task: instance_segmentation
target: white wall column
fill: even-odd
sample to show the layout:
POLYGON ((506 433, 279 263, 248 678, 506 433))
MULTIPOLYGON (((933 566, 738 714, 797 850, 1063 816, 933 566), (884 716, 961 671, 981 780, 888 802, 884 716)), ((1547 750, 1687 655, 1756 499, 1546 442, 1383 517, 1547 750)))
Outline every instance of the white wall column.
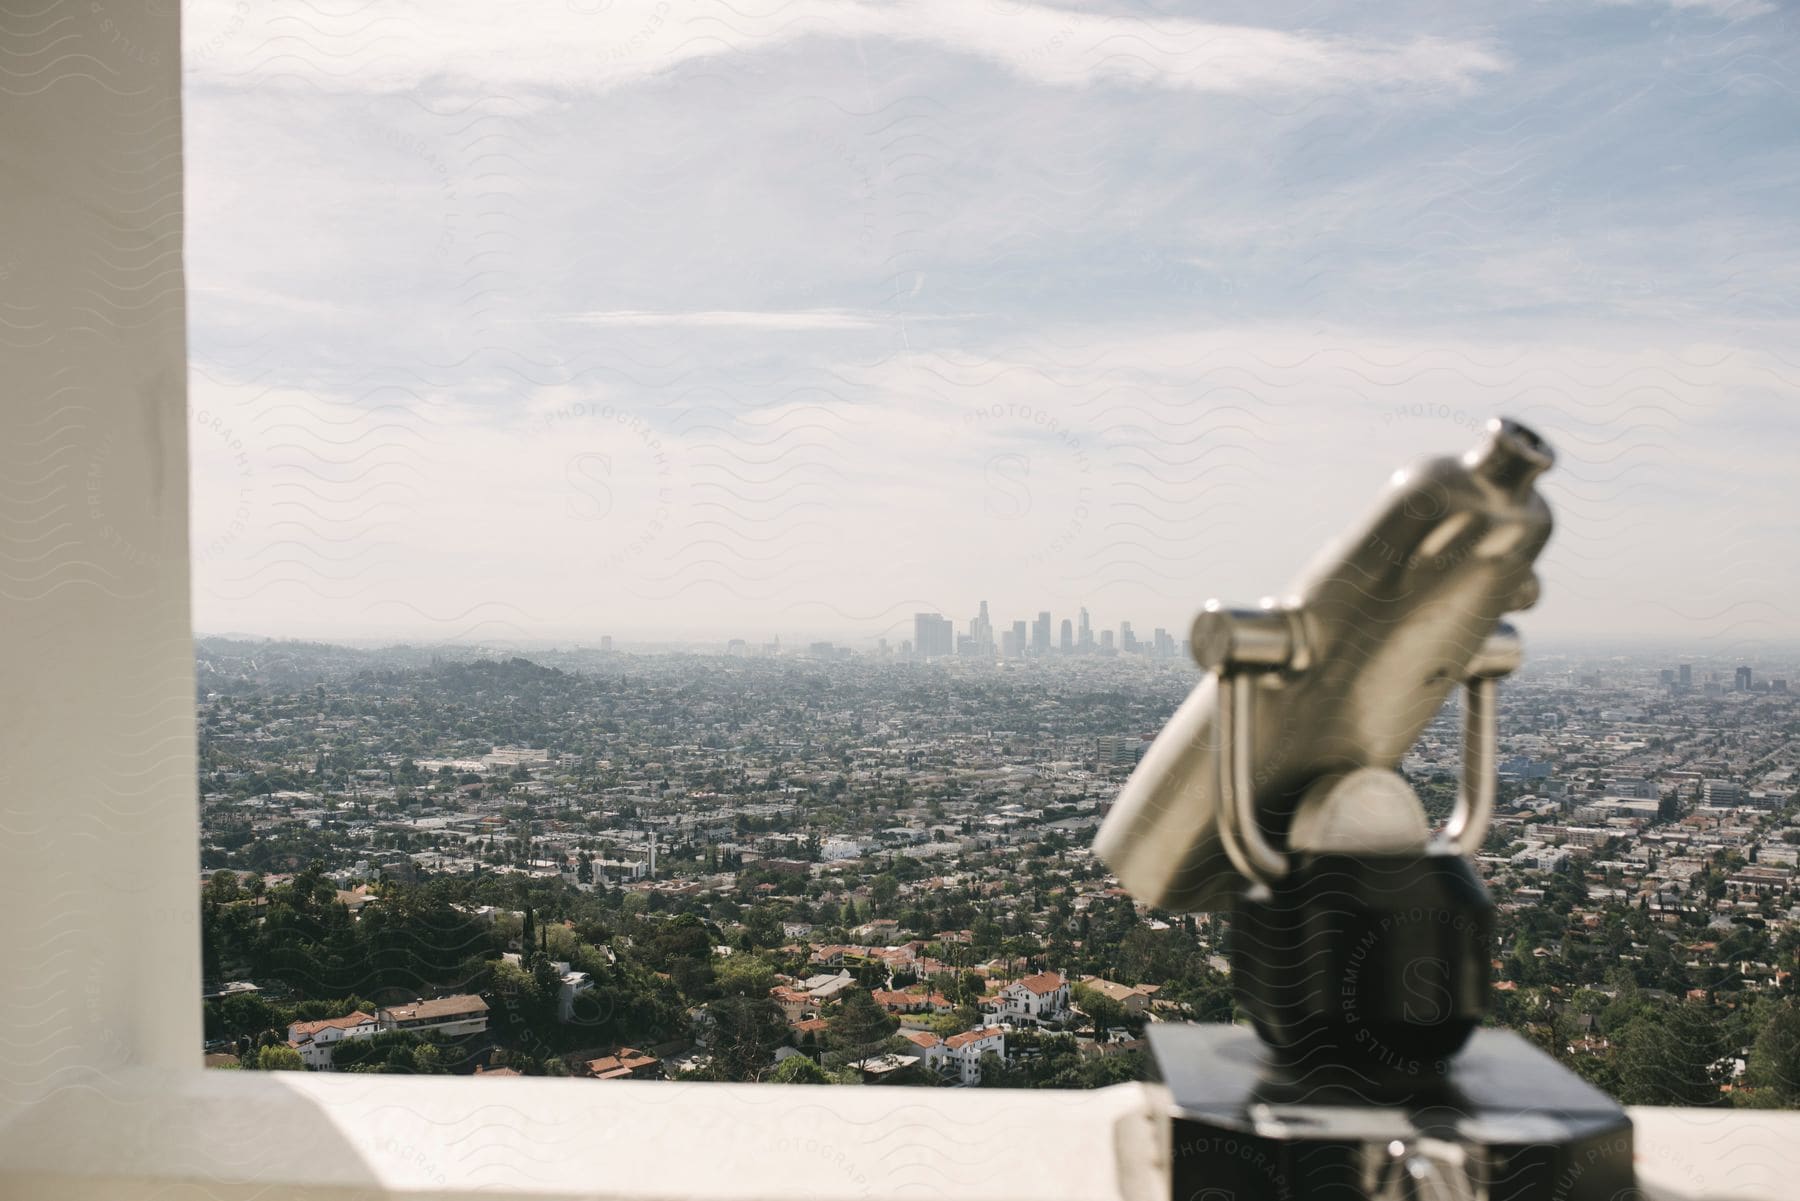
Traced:
POLYGON ((0 0, 0 436, 0 911, 0 1122, 36 1097, 130 1066, 195 1066, 199 1055, 194 708, 189 608, 179 4, 171 0, 0 0))

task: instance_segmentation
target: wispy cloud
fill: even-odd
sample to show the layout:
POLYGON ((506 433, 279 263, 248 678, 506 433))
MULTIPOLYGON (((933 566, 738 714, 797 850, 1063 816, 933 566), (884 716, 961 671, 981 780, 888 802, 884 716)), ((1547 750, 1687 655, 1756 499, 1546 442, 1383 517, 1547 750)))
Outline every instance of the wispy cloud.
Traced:
POLYGON ((807 331, 864 330, 895 323, 894 316, 832 309, 784 311, 740 311, 718 310, 676 311, 616 310, 579 313, 564 316, 562 320, 575 324, 599 326, 716 328, 764 331, 807 331))
POLYGON ((918 42, 992 63, 1021 79, 1058 88, 1118 84, 1231 94, 1404 86, 1462 89, 1505 65, 1481 42, 1435 38, 1355 38, 1172 18, 1146 19, 1026 3, 986 5, 969 0, 791 0, 763 11, 749 11, 713 0, 628 0, 600 5, 535 3, 499 10, 475 0, 403 0, 337 15, 301 0, 281 0, 249 10, 233 0, 192 0, 185 16, 189 69, 206 82, 238 86, 287 80, 335 91, 405 91, 425 86, 590 91, 619 87, 697 59, 773 50, 810 38, 918 42))
POLYGON ((1599 0, 1603 7, 1663 8, 1686 11, 1701 11, 1736 20, 1744 20, 1777 11, 1776 5, 1765 0, 1599 0))
POLYGON ((196 608, 204 626, 327 636, 450 632, 502 620, 534 632, 818 631, 819 614, 884 612, 906 597, 955 611, 985 590, 1003 613, 1074 605, 1178 629, 1203 595, 1261 596, 1338 526, 1397 461, 1466 447, 1494 411, 1540 424, 1563 458, 1548 482, 1560 511, 1537 622, 1568 632, 1619 629, 1621 597, 1642 630, 1734 638, 1800 632, 1800 567, 1767 548, 1793 545, 1799 256, 1791 232, 1800 161, 1793 29, 1662 9, 1605 11, 1596 0, 1527 6, 1311 9, 1304 30, 1185 21, 999 0, 781 1, 745 12, 680 0, 544 0, 495 13, 468 0, 342 8, 203 2, 191 6, 186 147, 194 386, 196 608))
POLYGON ((1393 85, 1464 88, 1505 66, 1500 56, 1478 42, 1425 38, 1401 40, 1360 39, 1188 20, 1149 20, 1025 4, 1000 11, 961 0, 916 0, 914 4, 885 6, 869 19, 874 30, 894 38, 928 40, 948 50, 979 55, 1034 83, 1081 88, 1101 83, 1122 83, 1206 92, 1244 94, 1274 90, 1306 92, 1393 85))

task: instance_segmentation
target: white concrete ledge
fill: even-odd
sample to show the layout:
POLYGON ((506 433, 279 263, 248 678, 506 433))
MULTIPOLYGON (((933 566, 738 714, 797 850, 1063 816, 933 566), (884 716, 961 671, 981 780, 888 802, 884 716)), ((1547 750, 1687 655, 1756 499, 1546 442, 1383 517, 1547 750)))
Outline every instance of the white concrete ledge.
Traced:
POLYGON ((1653 1201, 1793 1201, 1800 1196, 1800 1114, 1794 1111, 1721 1109, 1632 1108, 1635 1156, 1640 1185, 1653 1201))
MULTIPOLYGON (((221 1201, 345 1201, 356 1199, 605 1198, 765 1201, 924 1197, 955 1201, 1158 1201, 1169 1196, 1161 1088, 1134 1084, 1087 1092, 672 1084, 521 1078, 488 1080, 297 1073, 157 1072, 146 1069, 59 1090, 0 1131, 0 1196, 115 1201, 193 1195, 221 1201)), ((1800 1114, 1764 1111, 1635 1109, 1639 1182, 1653 1201, 1789 1201, 1800 1195, 1800 1114)))
POLYGON ((1156 1090, 1136 1084, 1083 1093, 867 1087, 699 1085, 521 1078, 489 1080, 199 1070, 174 1074, 131 1074, 54 1094, 0 1134, 0 1196, 123 1199, 196 1195, 217 1199, 340 1201, 349 1198, 701 1198, 778 1201, 928 1196, 953 1201, 1134 1201, 1166 1193, 1152 1120, 1156 1090))

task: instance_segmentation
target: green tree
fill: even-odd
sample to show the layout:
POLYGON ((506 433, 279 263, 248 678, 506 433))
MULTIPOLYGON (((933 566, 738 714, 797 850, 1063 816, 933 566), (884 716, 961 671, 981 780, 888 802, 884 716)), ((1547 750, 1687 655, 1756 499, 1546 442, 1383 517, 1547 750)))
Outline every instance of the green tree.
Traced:
POLYGON ((206 1007, 207 1031, 211 1037, 238 1037, 257 1034, 282 1025, 281 1017, 275 1007, 258 993, 239 993, 214 1002, 209 1002, 206 1007))
POLYGON ((794 1055, 783 1060, 770 1077, 770 1082, 782 1084, 830 1084, 830 1079, 823 1070, 806 1055, 794 1055))
POLYGON ((714 969, 714 983, 726 995, 756 998, 766 998, 774 983, 775 969, 768 960, 759 956, 740 953, 719 960, 714 969))
POLYGON ((1076 983, 1071 990, 1071 995, 1076 1005, 1093 1020, 1096 1036, 1101 1036, 1108 1029, 1127 1025, 1127 1016, 1123 1004, 1088 986, 1076 983))
POLYGON ((744 916, 745 933, 750 945, 755 948, 767 948, 781 945, 784 935, 783 924, 779 913, 772 905, 758 904, 750 908, 744 916))
POLYGON ((827 1040, 838 1063, 853 1064, 860 1068, 865 1061, 883 1054, 898 1025, 897 1020, 878 1005, 866 990, 856 989, 848 991, 836 1012, 828 1019, 827 1040))
POLYGON ((1746 1071, 1746 1081, 1759 1094, 1766 1092, 1775 1103, 1785 1107, 1800 1106, 1800 1009, 1790 1003, 1781 1003, 1758 1033, 1749 1056, 1746 1071))
POLYGON ((305 1068, 299 1051, 284 1044, 274 1044, 260 1048, 257 1054, 257 1068, 264 1071, 281 1070, 301 1071, 305 1068))
POLYGON ((780 1007, 767 998, 730 996, 708 1005, 707 1012, 712 1024, 706 1039, 712 1056, 706 1074, 710 1079, 728 1081, 761 1081, 772 1068, 774 1051, 787 1039, 788 1029, 780 1007))
POLYGON ((1644 1011, 1619 1032, 1614 1062, 1618 1076, 1619 1099, 1627 1105, 1688 1106, 1717 1105, 1721 1097, 1715 1064, 1722 1054, 1718 1028, 1701 1005, 1683 1003, 1644 1011))
POLYGON ((1102 1088, 1113 1084, 1147 1079, 1149 1067, 1148 1057, 1141 1051, 1133 1050, 1098 1057, 1083 1064, 1079 1070, 1080 1088, 1102 1088))

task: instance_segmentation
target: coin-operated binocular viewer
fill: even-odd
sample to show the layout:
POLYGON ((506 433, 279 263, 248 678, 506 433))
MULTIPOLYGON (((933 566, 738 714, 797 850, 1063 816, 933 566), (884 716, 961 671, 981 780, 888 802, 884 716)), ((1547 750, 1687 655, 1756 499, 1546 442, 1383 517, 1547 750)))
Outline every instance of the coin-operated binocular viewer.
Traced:
POLYGON ((1518 636, 1501 618, 1538 598, 1533 562, 1551 534, 1551 513, 1533 483, 1554 461, 1547 444, 1519 423, 1493 419, 1483 442, 1462 457, 1434 459, 1395 473, 1371 515, 1305 571, 1288 596, 1245 610, 1209 602, 1193 622, 1191 648, 1206 675, 1150 746, 1097 835, 1096 850, 1137 898, 1163 908, 1230 912, 1228 946, 1234 995, 1256 1030, 1193 1024, 1153 1025, 1151 1048, 1172 1100, 1173 1196, 1615 1200, 1633 1190, 1631 1124, 1617 1105, 1513 1033, 1478 1028, 1487 1009, 1494 906, 1467 858, 1483 845, 1495 800, 1496 684, 1522 661, 1518 636), (1395 768, 1453 689, 1461 689, 1460 789, 1445 827, 1433 832, 1418 798, 1395 768))

